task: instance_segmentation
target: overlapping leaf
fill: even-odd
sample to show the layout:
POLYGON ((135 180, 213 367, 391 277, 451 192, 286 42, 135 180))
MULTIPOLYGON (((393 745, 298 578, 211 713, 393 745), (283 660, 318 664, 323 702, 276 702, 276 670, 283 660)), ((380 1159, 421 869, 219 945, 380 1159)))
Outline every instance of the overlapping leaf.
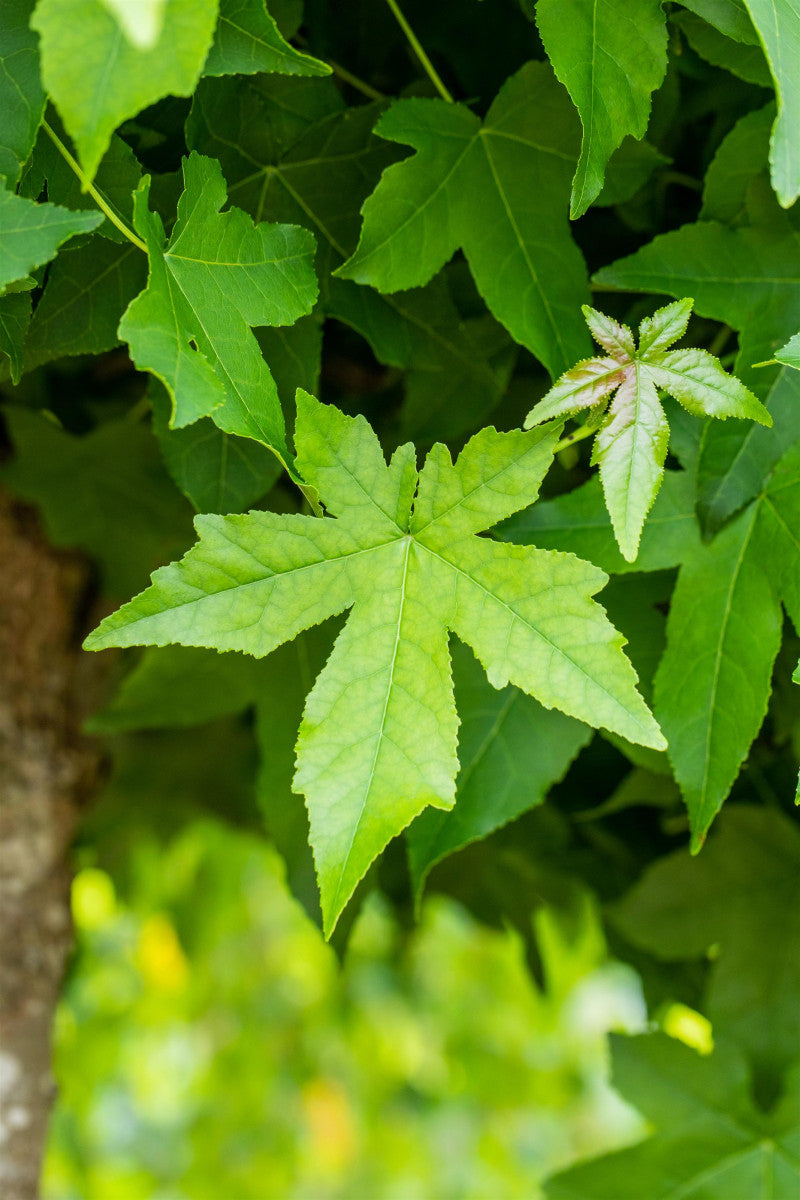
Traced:
POLYGON ((647 128, 653 91, 661 85, 667 67, 667 29, 661 0, 630 0, 623 9, 591 0, 537 0, 536 17, 543 43, 558 78, 564 83, 581 116, 584 137, 572 186, 571 217, 580 217, 601 192, 607 162, 627 134, 642 140, 647 128))
POLYGON ((290 324, 312 308, 318 290, 312 264, 314 243, 307 231, 288 226, 254 224, 240 209, 219 213, 226 198, 225 184, 218 163, 193 153, 184 163, 185 190, 179 203, 178 220, 167 244, 161 218, 147 209, 148 181, 144 181, 137 194, 135 226, 148 245, 150 272, 147 288, 127 307, 118 334, 129 343, 132 357, 140 368, 150 370, 161 379, 173 399, 173 424, 179 428, 209 414, 224 431, 251 437, 268 445, 284 460, 287 455, 283 418, 275 383, 252 331, 251 326, 290 324))
POLYGON ((745 0, 746 6, 764 49, 775 84, 778 110, 772 134, 770 158, 773 186, 780 202, 787 209, 800 197, 800 149, 796 134, 800 118, 800 0, 745 0))
POLYGON ((707 1058, 661 1033, 628 1039, 612 1037, 613 1082, 627 1101, 635 1105, 654 1127, 653 1135, 636 1146, 573 1168, 551 1179, 544 1188, 547 1200, 705 1200, 769 1197, 773 1200, 793 1200, 800 1187, 800 1064, 795 1063, 780 1103, 767 1115, 756 1108, 751 1097, 751 1078, 745 1058, 733 1047, 721 1042, 707 1058))
POLYGON ((218 0, 165 0, 160 33, 153 43, 133 44, 120 25, 117 18, 101 0, 39 0, 31 23, 41 38, 41 65, 43 82, 77 148, 79 159, 87 177, 91 180, 117 126, 166 95, 189 96, 194 90, 211 46, 218 13, 218 0))
POLYGON ((682 566, 669 613, 667 647, 656 678, 655 709, 669 742, 669 757, 689 810, 694 845, 697 849, 732 785, 766 714, 773 665, 781 642, 781 601, 800 628, 800 453, 796 444, 764 480, 759 495, 709 544, 698 549, 682 566))
POLYGON ((693 301, 683 300, 659 310, 641 324, 638 349, 628 328, 585 305, 584 314, 595 338, 606 351, 606 356, 585 360, 565 373, 527 417, 527 428, 555 418, 564 418, 590 407, 598 426, 592 461, 598 463, 606 501, 621 553, 630 562, 635 561, 643 524, 661 486, 670 430, 656 390, 661 387, 695 416, 751 418, 767 426, 773 422, 763 405, 741 382, 726 373, 713 355, 697 349, 668 350, 686 331, 693 301))
POLYGON ((71 237, 94 230, 104 220, 101 213, 94 211, 73 212, 49 203, 37 203, 0 188, 0 296, 8 285, 24 279, 37 267, 54 257, 60 245, 71 237))
POLYGON ((483 123, 465 107, 438 100, 410 99, 396 102, 375 126, 380 136, 415 148, 416 155, 387 169, 376 190, 364 206, 364 224, 356 252, 336 274, 389 293, 425 284, 462 247, 478 288, 494 316, 556 376, 585 352, 586 338, 578 317, 578 305, 588 299, 582 258, 570 236, 565 211, 570 176, 576 155, 577 131, 567 102, 545 65, 531 62, 509 79, 496 98, 483 123))
POLYGON ((5 0, 0 7, 0 111, 3 115, 0 127, 0 180, 5 179, 8 186, 12 188, 16 184, 24 164, 30 155, 44 110, 45 98, 39 75, 37 36, 28 26, 35 0, 5 0))
POLYGON ((293 48, 283 38, 274 19, 267 10, 265 0, 219 0, 219 18, 213 43, 204 67, 204 75, 243 75, 264 72, 278 72, 282 74, 319 76, 331 74, 331 69, 328 65, 293 48))
POLYGON ((297 463, 305 479, 317 489, 335 520, 255 512, 246 516, 197 518, 201 540, 183 561, 156 574, 152 588, 107 619, 86 643, 96 649, 112 645, 180 643, 243 650, 260 657, 308 627, 354 605, 350 617, 308 699, 299 738, 296 787, 306 795, 326 926, 330 930, 373 857, 427 805, 449 809, 455 798, 457 724, 447 644, 448 628, 473 647, 495 688, 512 682, 543 703, 647 745, 663 747, 661 734, 635 688, 635 674, 619 648, 621 640, 590 597, 606 579, 602 572, 569 556, 498 543, 474 536, 524 504, 535 492, 550 461, 557 429, 500 434, 488 428, 472 439, 454 466, 444 446, 433 448, 418 479, 411 446, 400 448, 387 468, 374 434, 362 419, 351 419, 298 393, 297 463))

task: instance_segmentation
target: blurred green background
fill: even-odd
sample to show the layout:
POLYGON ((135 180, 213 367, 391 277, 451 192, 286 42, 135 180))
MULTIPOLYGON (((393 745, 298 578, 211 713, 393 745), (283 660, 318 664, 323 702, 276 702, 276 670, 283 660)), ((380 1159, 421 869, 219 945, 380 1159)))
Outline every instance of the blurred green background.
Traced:
POLYGON ((56 1023, 56 1070, 61 1090, 51 1125, 43 1185, 45 1200, 501 1200, 534 1197, 545 1174, 582 1156, 641 1137, 643 1123, 607 1086, 606 1032, 643 1028, 646 1009, 634 970, 608 958, 595 902, 581 893, 568 915, 544 906, 533 917, 543 979, 537 984, 518 931, 482 925, 453 900, 432 894, 424 903, 418 926, 402 921, 377 890, 366 895, 345 944, 333 949, 287 887, 283 862, 261 832, 231 825, 213 813, 240 807, 231 744, 243 731, 220 723, 199 731, 207 752, 201 763, 207 807, 190 810, 180 788, 202 795, 197 779, 184 777, 187 733, 141 734, 119 740, 112 778, 83 831, 72 897, 77 945, 56 1023))

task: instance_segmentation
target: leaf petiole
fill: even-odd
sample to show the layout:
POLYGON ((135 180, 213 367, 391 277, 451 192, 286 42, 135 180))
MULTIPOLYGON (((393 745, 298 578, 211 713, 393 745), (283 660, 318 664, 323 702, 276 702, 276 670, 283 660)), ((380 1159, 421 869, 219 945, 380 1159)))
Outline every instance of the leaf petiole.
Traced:
POLYGON ((577 428, 571 433, 566 435, 557 442, 554 448, 554 455, 591 436, 597 432, 598 425, 597 421, 590 420, 577 428))
POLYGON ((454 102, 453 97, 443 82, 428 56, 402 12, 396 0, 385 0, 394 15, 421 64, 441 97, 450 104, 454 102))
POLYGON ((143 252, 147 254, 147 246, 126 224, 114 211, 108 202, 94 185, 87 180, 79 164, 47 121, 43 120, 41 125, 66 162, 74 172, 81 183, 83 191, 88 193, 107 218, 129 241, 143 252))

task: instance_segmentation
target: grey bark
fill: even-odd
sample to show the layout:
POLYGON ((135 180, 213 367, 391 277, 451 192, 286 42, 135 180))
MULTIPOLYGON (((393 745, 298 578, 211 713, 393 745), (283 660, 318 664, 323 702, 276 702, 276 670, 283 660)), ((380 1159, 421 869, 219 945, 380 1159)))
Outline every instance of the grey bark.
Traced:
POLYGON ((94 788, 100 765, 98 747, 80 734, 80 723, 97 688, 97 666, 81 653, 79 627, 87 583, 87 569, 80 557, 53 550, 43 539, 32 512, 0 493, 0 1194, 6 1200, 37 1200, 43 1148, 55 1089, 51 1067, 51 1026, 72 938, 69 899, 69 849, 81 807, 94 788))

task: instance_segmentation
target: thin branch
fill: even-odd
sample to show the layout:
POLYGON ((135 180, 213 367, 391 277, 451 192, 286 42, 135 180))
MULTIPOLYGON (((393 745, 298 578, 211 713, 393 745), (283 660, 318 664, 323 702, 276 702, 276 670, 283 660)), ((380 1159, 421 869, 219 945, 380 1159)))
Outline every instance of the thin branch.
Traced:
POLYGON ((127 225, 114 211, 103 195, 87 179, 79 164, 47 121, 43 121, 42 126, 64 159, 80 181, 83 191, 88 193, 108 219, 130 242, 142 251, 147 253, 147 246, 127 225))
POLYGON ((397 0, 385 0, 393 13, 422 66, 441 97, 450 104, 454 102, 453 97, 441 79, 439 75, 398 5, 397 0))

